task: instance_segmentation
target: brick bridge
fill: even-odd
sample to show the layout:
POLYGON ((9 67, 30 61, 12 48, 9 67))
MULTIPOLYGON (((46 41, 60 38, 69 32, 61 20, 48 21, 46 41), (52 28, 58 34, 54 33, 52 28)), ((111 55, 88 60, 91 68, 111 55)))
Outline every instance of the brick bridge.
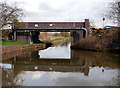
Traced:
POLYGON ((14 31, 14 40, 23 42, 34 43, 38 43, 39 39, 39 36, 40 32, 70 32, 71 34, 71 44, 73 44, 80 40, 80 39, 85 38, 86 38, 89 33, 89 28, 90 22, 89 24, 89 19, 85 19, 85 22, 24 22, 24 26, 23 24, 22 27, 15 28, 14 31))

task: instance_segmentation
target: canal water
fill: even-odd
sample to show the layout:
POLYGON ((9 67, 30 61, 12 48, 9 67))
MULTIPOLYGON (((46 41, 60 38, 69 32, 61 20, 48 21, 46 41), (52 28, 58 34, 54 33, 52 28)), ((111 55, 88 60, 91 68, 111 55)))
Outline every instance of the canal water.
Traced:
POLYGON ((110 53, 91 52, 89 51, 71 50, 70 47, 70 43, 66 43, 68 42, 61 44, 60 44, 53 47, 50 47, 44 50, 42 50, 31 52, 25 52, 20 55, 16 56, 9 57, 8 58, 6 54, 6 58, 0 65, 2 68, 2 85, 5 86, 118 86, 119 84, 119 74, 118 59, 119 55, 118 54, 110 53))

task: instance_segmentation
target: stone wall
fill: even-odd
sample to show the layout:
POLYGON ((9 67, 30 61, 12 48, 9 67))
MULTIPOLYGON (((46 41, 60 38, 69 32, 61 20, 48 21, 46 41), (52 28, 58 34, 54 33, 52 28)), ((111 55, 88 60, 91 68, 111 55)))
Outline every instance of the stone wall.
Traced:
POLYGON ((28 50, 28 49, 32 50, 33 48, 33 50, 38 49, 42 49, 46 48, 46 44, 33 44, 31 45, 19 45, 5 46, 1 46, 0 49, 2 49, 2 54, 7 53, 14 52, 20 50, 28 50))
POLYGON ((85 19, 85 22, 23 22, 26 24, 22 27, 25 28, 76 28, 74 27, 78 28, 76 27, 85 28, 89 31, 89 25, 90 27, 89 19, 85 19))

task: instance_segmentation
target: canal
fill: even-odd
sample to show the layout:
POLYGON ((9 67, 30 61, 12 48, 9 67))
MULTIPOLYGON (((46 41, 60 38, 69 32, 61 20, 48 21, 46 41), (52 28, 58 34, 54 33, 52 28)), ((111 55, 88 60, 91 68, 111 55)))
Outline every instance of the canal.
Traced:
POLYGON ((111 53, 105 53, 95 52, 76 50, 71 50, 70 48, 70 44, 69 42, 65 42, 58 45, 53 46, 46 49, 32 52, 31 51, 22 53, 21 55, 17 55, 12 57, 6 57, 6 58, 0 65, 2 68, 2 85, 5 86, 114 86, 119 85, 119 73, 118 60, 119 54, 111 53))

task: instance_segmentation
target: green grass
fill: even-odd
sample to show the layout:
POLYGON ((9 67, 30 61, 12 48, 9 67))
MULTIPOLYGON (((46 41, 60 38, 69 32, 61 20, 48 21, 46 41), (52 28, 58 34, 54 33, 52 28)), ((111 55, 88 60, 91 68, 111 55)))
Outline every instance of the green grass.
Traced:
POLYGON ((22 42, 14 41, 1 41, 0 39, 0 46, 4 46, 13 45, 28 45, 29 43, 22 42))
MULTIPOLYGON (((28 45, 29 43, 22 42, 14 41, 4 41, 0 40, 0 46, 4 46, 15 45, 28 45)), ((67 37, 65 38, 57 38, 54 40, 42 40, 40 41, 47 42, 52 42, 60 40, 69 39, 71 39, 67 37)))
POLYGON ((52 42, 60 40, 69 39, 71 39, 67 37, 65 38, 57 38, 54 40, 41 40, 39 41, 46 42, 52 42))

